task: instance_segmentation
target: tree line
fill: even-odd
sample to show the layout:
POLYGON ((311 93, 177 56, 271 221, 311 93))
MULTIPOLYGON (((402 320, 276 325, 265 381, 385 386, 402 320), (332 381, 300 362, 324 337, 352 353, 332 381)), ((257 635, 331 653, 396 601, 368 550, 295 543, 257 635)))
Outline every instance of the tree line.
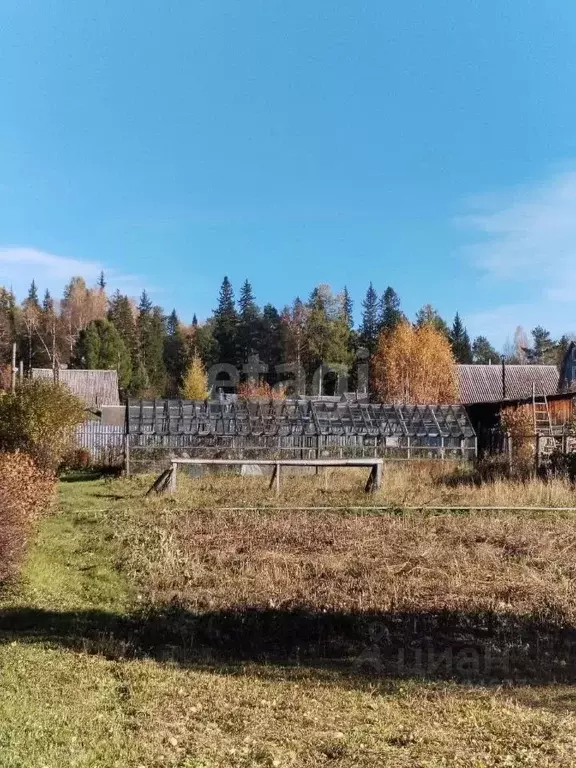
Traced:
MULTIPOLYGON (((367 355, 382 368, 386 355, 382 339, 402 338, 418 347, 431 341, 426 333, 411 337, 407 329, 434 329, 447 344, 454 361, 461 363, 498 363, 502 356, 484 335, 471 340, 458 312, 449 325, 429 303, 420 309, 411 323, 402 310, 400 298, 391 286, 379 294, 371 282, 361 303, 359 324, 355 326, 353 300, 346 286, 336 294, 327 284, 315 287, 306 300, 296 297, 292 303, 278 310, 271 302, 259 307, 250 282, 245 279, 236 298, 230 279, 224 277, 213 314, 202 324, 194 317, 191 324, 182 323, 175 310, 168 314, 152 301, 145 290, 137 301, 117 290, 109 296, 103 273, 95 286, 88 286, 82 277, 72 278, 58 299, 46 291, 41 299, 34 280, 25 299, 19 304, 11 290, 0 287, 0 359, 7 373, 14 342, 25 369, 69 367, 96 369, 117 369, 122 393, 132 396, 178 396, 190 385, 194 392, 204 390, 202 371, 219 362, 244 370, 243 379, 255 376, 270 387, 282 381, 282 366, 291 363, 303 371, 308 392, 314 373, 323 362, 339 365, 351 372, 353 386, 358 384, 358 360, 367 355), (257 360, 255 372, 246 366, 249 360, 257 360), (391 336, 400 327, 407 333, 391 336)), ((571 339, 567 335, 554 341, 548 331, 538 325, 529 338, 520 327, 503 352, 507 362, 548 363, 558 364, 571 339)))

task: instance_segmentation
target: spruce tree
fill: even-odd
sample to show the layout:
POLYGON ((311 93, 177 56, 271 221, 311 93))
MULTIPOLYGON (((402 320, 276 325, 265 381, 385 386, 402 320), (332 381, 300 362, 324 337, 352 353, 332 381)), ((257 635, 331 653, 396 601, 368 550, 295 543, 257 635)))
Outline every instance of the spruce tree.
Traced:
POLYGON ((43 301, 42 308, 45 313, 54 311, 54 302, 48 289, 45 292, 43 301))
POLYGON ((378 296, 371 281, 362 304, 362 315, 359 338, 361 344, 367 348, 370 354, 374 352, 377 343, 378 335, 378 296))
POLYGON ((30 286, 28 293, 27 299, 26 301, 28 305, 38 309, 40 308, 39 298, 38 293, 37 287, 35 281, 33 280, 30 286))
POLYGON ((382 296, 379 308, 379 327, 381 331, 389 332, 395 329, 399 323, 406 319, 400 308, 400 298, 392 287, 388 286, 382 296))
POLYGON ((139 314, 137 323, 139 347, 139 355, 145 368, 151 393, 155 397, 159 397, 164 393, 166 382, 166 371, 164 363, 164 341, 166 333, 166 324, 161 308, 154 306, 144 289, 138 307, 139 314))
POLYGON ((118 374, 119 386, 124 390, 129 386, 132 375, 132 363, 129 352, 118 331, 109 319, 92 321, 80 333, 75 345, 71 362, 74 367, 92 370, 116 370, 118 374))
POLYGON ((349 329, 352 330, 353 326, 353 301, 348 290, 347 286, 344 286, 342 297, 342 306, 343 316, 346 323, 349 329))
POLYGON ((469 337, 467 331, 462 322, 458 312, 457 311, 450 333, 450 342, 456 363, 467 364, 472 362, 472 351, 469 337))
POLYGON ((175 309, 168 317, 166 324, 166 335, 164 343, 164 362, 168 378, 167 391, 172 397, 178 394, 184 375, 186 371, 188 358, 185 338, 175 309))
POLYGON ((86 328, 81 331, 74 347, 71 363, 72 367, 93 370, 98 370, 100 367, 100 335, 96 323, 90 323, 86 328))
POLYGON ((239 360, 242 364, 246 362, 250 356, 256 352, 258 348, 262 329, 261 318, 259 309, 255 301, 251 284, 246 280, 242 286, 238 302, 239 313, 238 326, 238 348, 239 360))
POLYGON ((225 276, 221 285, 218 304, 214 314, 213 336, 218 345, 219 362, 234 365, 238 365, 238 317, 235 306, 234 293, 229 278, 225 276))
POLYGON ((132 374, 132 380, 129 386, 128 391, 130 395, 137 396, 141 393, 140 385, 135 378, 138 370, 142 366, 139 350, 138 332, 132 303, 128 297, 122 294, 117 290, 113 295, 109 303, 108 318, 116 328, 130 355, 132 374))
POLYGON ((259 358, 269 367, 268 378, 268 383, 272 384, 276 383, 275 367, 282 362, 282 324, 280 315, 277 309, 271 304, 266 304, 263 309, 261 324, 261 332, 257 351, 259 358))

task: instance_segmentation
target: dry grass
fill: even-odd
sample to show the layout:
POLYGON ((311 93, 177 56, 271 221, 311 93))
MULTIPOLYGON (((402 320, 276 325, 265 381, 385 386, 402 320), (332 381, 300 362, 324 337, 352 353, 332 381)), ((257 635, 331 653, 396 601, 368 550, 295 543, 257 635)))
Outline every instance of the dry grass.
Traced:
MULTIPOLYGON (((216 479, 183 485, 180 497, 142 503, 147 479, 64 485, 60 514, 42 520, 40 535, 27 563, 21 592, 3 605, 6 615, 0 633, 0 764, 8 768, 114 768, 310 768, 322 765, 337 768, 440 768, 568 768, 576 764, 576 699, 572 685, 534 686, 422 679, 418 676, 389 677, 386 665, 366 675, 355 665, 334 669, 320 655, 350 645, 356 653, 376 641, 384 655, 389 640, 384 633, 365 635, 361 618, 379 615, 382 622, 399 620, 404 651, 411 648, 415 630, 418 642, 462 647, 451 627, 461 618, 469 647, 491 638, 483 608, 498 620, 502 644, 518 641, 522 652, 542 639, 522 617, 537 612, 553 634, 573 625, 574 535, 570 515, 501 513, 466 515, 311 513, 265 510, 237 513, 203 510, 216 500, 277 503, 258 480, 216 479), (293 653, 315 634, 321 654, 308 665, 293 653), (281 650, 281 658, 242 660, 242 649, 266 650, 267 643, 281 650), (193 651, 213 650, 221 645, 225 662, 195 657, 193 651), (131 600, 138 596, 153 603, 141 614, 131 600), (96 630, 91 642, 82 643, 85 628, 96 630), (503 617, 516 621, 515 639, 503 617)), ((293 508, 307 499, 342 503, 339 491, 318 494, 320 480, 289 480, 293 508)), ((567 655, 557 656, 555 669, 542 644, 530 665, 560 674, 567 655)), ((353 478, 346 477, 351 498, 362 498, 353 478)))
POLYGON ((31 457, 23 453, 0 453, 0 585, 16 574, 34 524, 43 511, 47 509, 52 499, 54 488, 54 477, 50 474, 38 469, 31 457))
MULTIPOLYGON (((423 466, 409 471, 391 470, 379 503, 394 503, 393 511, 351 510, 348 506, 366 502, 356 478, 342 472, 324 490, 322 478, 287 478, 279 509, 265 506, 278 504, 261 478, 214 477, 183 481, 177 498, 154 500, 132 513, 122 534, 125 572, 139 587, 141 599, 154 617, 146 631, 155 646, 162 631, 177 645, 179 636, 194 636, 192 654, 222 659, 273 659, 295 662, 355 665, 374 646, 377 670, 397 674, 422 668, 417 654, 431 648, 432 658, 422 673, 440 674, 433 660, 444 652, 459 654, 469 648, 482 657, 493 652, 504 662, 509 678, 573 678, 574 626, 576 619, 576 533, 573 513, 494 511, 468 513, 403 512, 402 503, 424 504, 459 503, 496 505, 503 500, 516 505, 529 503, 545 492, 555 492, 554 501, 565 506, 570 488, 561 481, 521 485, 498 482, 480 486, 463 482, 461 477, 426 476, 423 466), (299 509, 313 503, 342 505, 332 511, 299 509)), ((473 669, 458 670, 451 660, 441 674, 489 678, 492 672, 483 661, 473 669)))
MULTIPOLYGON (((559 477, 547 479, 532 478, 525 481, 504 479, 482 482, 469 466, 424 462, 413 463, 392 462, 385 464, 383 488, 377 494, 368 496, 363 491, 369 470, 337 469, 322 470, 319 475, 301 476, 283 476, 280 497, 268 490, 268 477, 242 477, 224 472, 207 475, 201 478, 188 478, 184 469, 179 470, 179 500, 191 507, 230 506, 293 506, 390 505, 400 507, 408 506, 459 505, 495 506, 576 507, 576 488, 568 479, 559 477)), ((136 487, 143 489, 150 478, 134 480, 136 487)))
POLYGON ((175 598, 193 610, 218 610, 242 607, 366 612, 389 611, 507 611, 524 615, 544 611, 576 620, 576 530, 571 519, 532 518, 509 514, 376 516, 322 512, 248 512, 166 510, 160 515, 141 519, 138 538, 132 537, 130 563, 155 603, 175 598))

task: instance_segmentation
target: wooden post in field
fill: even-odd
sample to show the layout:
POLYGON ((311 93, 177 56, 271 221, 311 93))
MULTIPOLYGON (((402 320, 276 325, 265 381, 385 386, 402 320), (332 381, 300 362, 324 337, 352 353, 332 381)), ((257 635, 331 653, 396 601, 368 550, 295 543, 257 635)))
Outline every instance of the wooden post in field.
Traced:
POLYGON ((512 470, 513 460, 513 448, 512 437, 510 433, 508 431, 507 436, 507 441, 508 457, 509 469, 512 470))
POLYGON ((540 434, 536 432, 535 437, 535 470, 537 476, 539 469, 540 444, 540 434))
POLYGON ((125 471, 126 477, 130 477, 130 452, 129 429, 129 407, 127 402, 126 407, 125 417, 124 440, 124 449, 125 467, 125 471))
POLYGON ((269 487, 271 490, 274 486, 276 496, 280 495, 280 469, 281 465, 277 462, 274 466, 270 483, 269 487))
POLYGON ((177 462, 172 462, 171 467, 171 471, 169 485, 169 493, 172 494, 176 492, 177 488, 177 462))
POLYGON ((14 342, 12 349, 12 359, 11 382, 11 391, 14 392, 16 387, 16 381, 17 367, 16 362, 17 346, 14 342))
POLYGON ((382 483, 383 467, 383 461, 381 460, 374 464, 371 470, 365 489, 365 493, 374 493, 378 491, 381 487, 382 483))

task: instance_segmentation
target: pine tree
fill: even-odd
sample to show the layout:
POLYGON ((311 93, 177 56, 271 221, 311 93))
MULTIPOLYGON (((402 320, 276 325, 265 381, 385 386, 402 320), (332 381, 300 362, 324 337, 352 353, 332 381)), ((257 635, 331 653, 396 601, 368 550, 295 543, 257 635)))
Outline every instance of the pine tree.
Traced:
POLYGON ((235 365, 238 363, 238 318, 235 306, 234 293, 229 279, 225 275, 220 289, 218 306, 214 313, 214 322, 213 335, 218 345, 219 362, 235 365))
POLYGON ((455 359, 457 363, 467 364, 472 362, 472 352, 470 340, 467 331, 462 322, 458 312, 457 311, 450 333, 450 341, 455 359))
POLYGON ((472 362, 476 364, 496 364, 500 362, 500 356, 499 354, 490 343, 486 337, 483 336, 479 336, 474 339, 472 346, 472 362))
POLYGON ((532 331, 533 344, 532 349, 527 352, 529 362, 537 364, 545 364, 550 362, 555 363, 555 345, 550 335, 550 332, 541 326, 537 326, 532 331))
POLYGON ((208 381, 205 368, 199 355, 195 354, 192 358, 186 372, 180 391, 183 398, 196 401, 205 400, 208 396, 208 381))
POLYGON ((360 343, 367 348, 371 355, 374 351, 377 343, 379 326, 378 319, 378 296, 371 282, 365 297, 362 303, 363 310, 359 337, 360 343))
POLYGON ((98 288, 102 291, 104 291, 106 287, 106 282, 105 278, 104 271, 101 271, 100 274, 97 284, 98 288))
POLYGON ((404 321, 405 317, 400 308, 400 299, 392 287, 388 286, 381 298, 379 308, 379 327, 380 331, 392 331, 399 323, 404 321))
POLYGON ((196 328, 197 326, 198 328, 198 322, 197 318, 196 313, 193 314, 192 323, 192 327, 196 328))

